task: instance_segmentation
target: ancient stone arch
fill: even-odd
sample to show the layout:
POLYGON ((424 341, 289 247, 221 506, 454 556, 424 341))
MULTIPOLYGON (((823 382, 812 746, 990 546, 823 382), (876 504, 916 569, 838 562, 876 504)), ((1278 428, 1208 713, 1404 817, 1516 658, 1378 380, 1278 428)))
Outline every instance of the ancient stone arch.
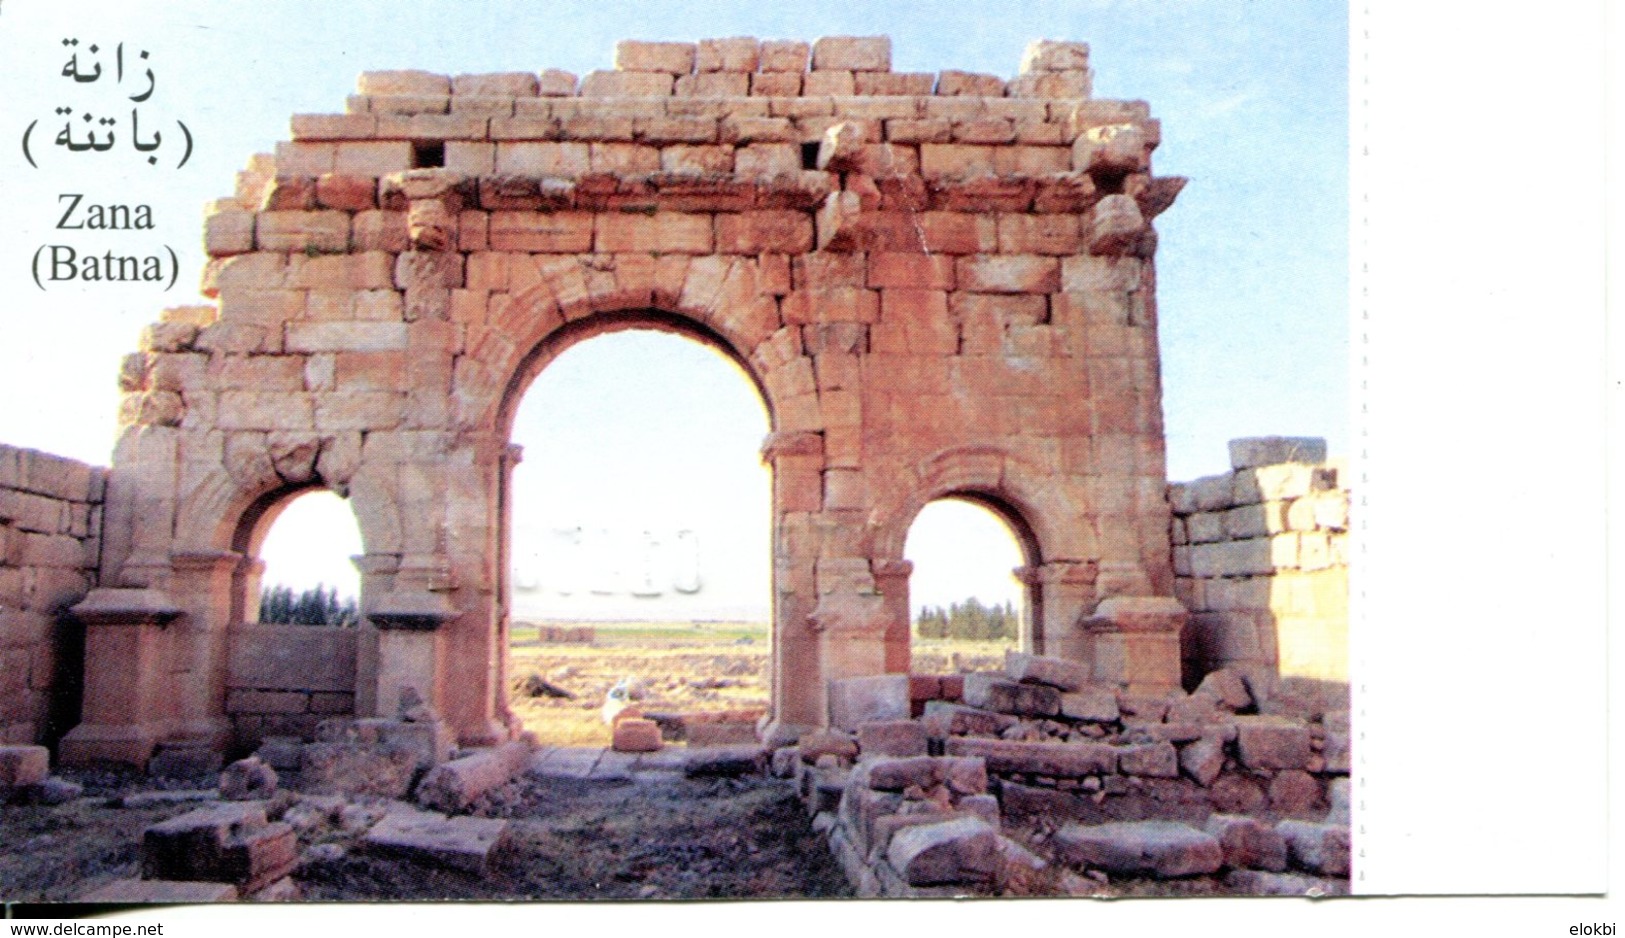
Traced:
POLYGON ((825 722, 827 680, 907 669, 907 575, 901 541, 920 506, 944 494, 984 498, 1020 523, 1034 562, 1025 572, 1043 617, 1034 640, 1045 652, 1091 662, 1101 680, 1153 690, 1177 683, 1179 606, 1172 599, 1150 220, 1172 203, 1184 180, 1150 174, 1159 128, 1143 102, 1091 100, 1086 46, 1035 42, 1015 80, 962 72, 893 73, 887 38, 832 38, 806 42, 620 43, 613 72, 441 76, 419 72, 367 72, 342 115, 298 115, 274 156, 258 156, 206 218, 204 292, 215 304, 166 310, 122 368, 124 431, 109 475, 101 587, 77 608, 88 629, 84 721, 64 741, 65 758, 145 761, 159 741, 226 742, 224 640, 255 562, 241 532, 268 497, 319 485, 348 496, 362 530, 362 628, 356 644, 355 712, 387 715, 407 687, 424 697, 463 744, 489 743, 514 733, 505 705, 508 475, 520 455, 507 438, 516 401, 534 375, 573 340, 639 324, 699 337, 737 360, 760 389, 774 427, 762 450, 774 473, 773 738, 786 739, 825 722))

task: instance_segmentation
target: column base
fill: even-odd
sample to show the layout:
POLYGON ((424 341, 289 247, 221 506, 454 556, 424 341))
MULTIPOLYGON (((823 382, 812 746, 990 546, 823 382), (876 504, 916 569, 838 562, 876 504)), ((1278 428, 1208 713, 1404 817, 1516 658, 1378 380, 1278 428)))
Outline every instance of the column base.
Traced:
POLYGON ((111 762, 131 765, 139 769, 145 769, 155 750, 160 734, 147 726, 103 725, 82 723, 64 736, 59 745, 59 761, 66 765, 87 765, 99 762, 111 762))
POLYGON ((1112 597, 1101 602, 1094 614, 1080 623, 1088 638, 1094 679, 1102 683, 1114 685, 1136 694, 1158 695, 1182 691, 1180 634, 1188 614, 1179 601, 1166 597, 1112 597))

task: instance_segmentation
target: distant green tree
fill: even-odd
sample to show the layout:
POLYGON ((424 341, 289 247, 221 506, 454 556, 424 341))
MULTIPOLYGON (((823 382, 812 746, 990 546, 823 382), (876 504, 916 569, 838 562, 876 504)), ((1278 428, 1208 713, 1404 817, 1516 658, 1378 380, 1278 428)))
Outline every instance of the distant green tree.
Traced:
POLYGON ((294 624, 301 625, 354 626, 359 620, 357 601, 353 598, 340 600, 336 589, 319 584, 296 595, 290 587, 279 585, 262 588, 259 621, 263 624, 294 624))
POLYGON ((946 638, 948 633, 948 617, 946 612, 939 607, 922 607, 916 619, 916 626, 917 634, 922 638, 939 639, 946 638))

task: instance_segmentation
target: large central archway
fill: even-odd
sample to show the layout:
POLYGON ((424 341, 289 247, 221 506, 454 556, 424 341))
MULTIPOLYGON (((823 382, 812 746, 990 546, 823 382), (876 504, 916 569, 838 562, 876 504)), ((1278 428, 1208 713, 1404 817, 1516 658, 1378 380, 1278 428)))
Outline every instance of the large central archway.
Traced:
MULTIPOLYGON (((618 681, 629 680, 644 710, 727 709, 756 714, 768 705, 765 668, 771 618, 771 475, 759 454, 772 426, 758 383, 704 331, 635 313, 556 335, 511 421, 510 440, 524 455, 510 476, 505 527, 512 575, 507 585, 510 669, 519 679, 557 665, 571 690, 600 699, 618 681)), ((576 701, 529 700, 515 699, 514 716, 543 741, 577 744, 609 738, 596 712, 582 712, 576 701)))

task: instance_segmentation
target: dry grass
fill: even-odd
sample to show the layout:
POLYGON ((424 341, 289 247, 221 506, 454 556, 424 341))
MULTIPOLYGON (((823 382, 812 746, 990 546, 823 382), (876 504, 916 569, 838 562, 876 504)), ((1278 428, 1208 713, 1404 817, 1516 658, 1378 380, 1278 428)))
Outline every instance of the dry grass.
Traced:
MULTIPOLYGON (((599 746, 610 743, 610 727, 602 720, 601 707, 609 690, 622 679, 631 679, 636 696, 634 704, 645 711, 696 712, 762 709, 769 705, 771 660, 767 626, 759 623, 690 623, 626 622, 595 625, 595 641, 592 645, 542 644, 534 640, 535 630, 516 627, 510 654, 511 706, 518 719, 546 745, 599 746), (524 692, 523 682, 532 673, 575 695, 573 699, 531 697, 524 692)), ((948 674, 1002 668, 1007 642, 915 639, 913 672, 924 674, 948 674)))

